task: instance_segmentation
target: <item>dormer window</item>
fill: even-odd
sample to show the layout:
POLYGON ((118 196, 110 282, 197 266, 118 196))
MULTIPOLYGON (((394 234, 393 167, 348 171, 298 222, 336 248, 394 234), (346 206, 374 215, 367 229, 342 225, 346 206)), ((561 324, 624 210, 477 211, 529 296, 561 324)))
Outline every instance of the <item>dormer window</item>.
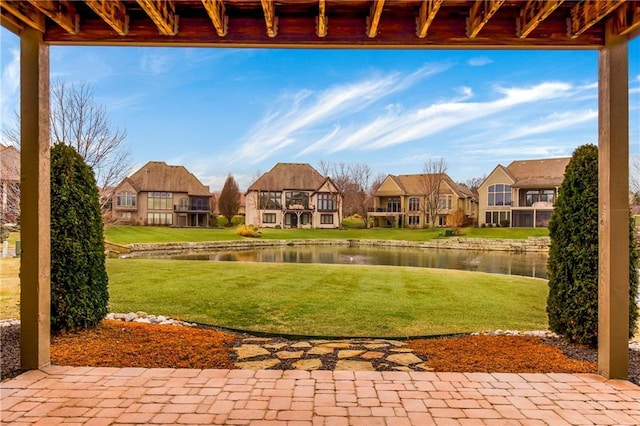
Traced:
POLYGON ((136 207, 136 194, 128 191, 124 191, 117 194, 116 199, 116 207, 136 207))
POLYGON ((496 184, 488 187, 488 206, 512 206, 511 193, 511 186, 506 184, 496 184))

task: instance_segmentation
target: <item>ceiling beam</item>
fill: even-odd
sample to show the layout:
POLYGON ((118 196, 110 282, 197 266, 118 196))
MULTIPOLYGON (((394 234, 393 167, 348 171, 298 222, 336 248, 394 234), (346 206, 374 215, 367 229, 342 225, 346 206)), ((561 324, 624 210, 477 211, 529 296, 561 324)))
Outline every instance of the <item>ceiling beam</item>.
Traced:
POLYGON ((484 0, 480 1, 475 1, 469 12, 469 16, 467 19, 467 36, 470 38, 475 38, 480 31, 496 12, 505 1, 506 0, 484 0))
POLYGON ((4 0, 0 2, 0 7, 16 17, 20 21, 29 26, 39 31, 44 33, 46 30, 45 16, 27 2, 21 1, 10 1, 4 0))
POLYGON ((85 3, 112 28, 121 36, 127 35, 129 28, 129 16, 127 15, 126 8, 120 0, 85 0, 85 3))
POLYGON ((550 0, 546 1, 530 0, 520 9, 520 16, 517 20, 517 36, 522 39, 526 38, 531 32, 555 10, 565 1, 563 0, 550 0))
POLYGON ((0 25, 7 29, 13 33, 19 36, 20 33, 25 27, 22 21, 21 21, 5 9, 0 6, 0 25))
POLYGON ((319 0, 319 13, 316 19, 316 33, 318 37, 325 37, 327 34, 327 29, 328 19, 326 15, 326 0, 319 0))
POLYGON ((228 17, 226 14, 224 3, 222 0, 201 0, 214 26, 219 37, 223 37, 227 35, 228 29, 228 17))
POLYGON ((608 15, 625 2, 627 0, 582 0, 571 8, 570 17, 568 23, 568 34, 570 38, 574 39, 578 37, 595 24, 608 15))
POLYGON ((633 2, 628 2, 624 4, 611 15, 613 32, 618 35, 628 35, 640 30, 640 2, 635 1, 633 2))
POLYGON ((378 27, 384 4, 386 0, 374 0, 371 6, 370 13, 366 20, 366 33, 369 38, 373 38, 376 37, 378 31, 378 27))
POLYGON ((171 36, 176 35, 178 31, 178 17, 175 12, 175 7, 172 0, 137 0, 137 2, 146 13, 152 20, 158 28, 160 34, 171 36))
POLYGON ((273 0, 261 0, 265 21, 266 26, 267 34, 270 38, 276 37, 277 33, 278 18, 275 14, 275 6, 273 0))
POLYGON ((420 38, 425 38, 427 34, 429 28, 442 4, 443 4, 444 0, 422 0, 418 18, 416 18, 416 35, 420 38))
POLYGON ((57 1, 47 0, 29 0, 29 3, 64 29, 70 34, 78 34, 79 28, 80 17, 76 10, 75 6, 72 1, 64 0, 57 1))

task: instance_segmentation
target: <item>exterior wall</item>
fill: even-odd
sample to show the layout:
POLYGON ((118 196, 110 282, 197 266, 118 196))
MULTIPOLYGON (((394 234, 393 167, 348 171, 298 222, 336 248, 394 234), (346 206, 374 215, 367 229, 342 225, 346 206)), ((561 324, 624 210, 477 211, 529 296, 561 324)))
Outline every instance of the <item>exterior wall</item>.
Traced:
POLYGON ((136 190, 126 181, 125 181, 114 190, 112 202, 112 211, 113 217, 117 222, 124 223, 135 224, 139 218, 139 197, 136 190), (127 207, 117 206, 117 195, 124 192, 128 192, 136 195, 136 206, 127 207))
MULTIPOLYGON (((478 225, 481 226, 486 223, 486 212, 489 211, 506 212, 506 215, 510 218, 510 214, 511 206, 488 206, 488 187, 495 184, 506 184, 513 185, 513 180, 501 167, 497 167, 485 180, 478 189, 479 198, 478 203, 478 225)), ((511 190, 512 202, 517 201, 513 198, 516 196, 514 187, 511 190)))

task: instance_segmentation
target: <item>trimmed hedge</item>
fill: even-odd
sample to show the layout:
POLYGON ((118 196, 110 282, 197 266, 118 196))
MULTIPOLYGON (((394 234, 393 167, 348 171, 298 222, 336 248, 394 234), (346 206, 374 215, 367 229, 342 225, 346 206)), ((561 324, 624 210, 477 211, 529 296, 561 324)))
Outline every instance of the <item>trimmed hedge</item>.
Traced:
MULTIPOLYGON (((569 341, 596 347, 598 338, 598 152, 596 146, 590 144, 577 147, 565 171, 564 179, 559 191, 549 227, 551 242, 548 264, 549 282, 549 293, 547 303, 547 310, 550 330, 562 335, 569 341)), ((636 300, 638 281, 636 269, 638 254, 635 248, 633 232, 630 224, 630 287, 629 291, 630 313, 629 317, 630 337, 634 334, 638 310, 636 300)))
POLYGON ((74 148, 62 143, 56 143, 51 150, 51 330, 56 331, 81 329, 96 326, 106 316, 108 301, 108 279, 106 271, 102 216, 99 201, 99 194, 93 172, 74 148))

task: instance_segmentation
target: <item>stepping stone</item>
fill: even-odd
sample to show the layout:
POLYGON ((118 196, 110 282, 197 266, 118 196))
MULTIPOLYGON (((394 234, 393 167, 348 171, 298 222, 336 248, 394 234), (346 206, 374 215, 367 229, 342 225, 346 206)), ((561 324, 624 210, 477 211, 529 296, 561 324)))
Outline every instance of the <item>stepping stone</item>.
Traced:
POLYGON ((263 347, 271 349, 275 349, 277 350, 287 346, 287 344, 285 343, 275 343, 271 344, 266 344, 262 345, 263 347))
POLYGON ((411 368, 403 366, 399 367, 393 367, 394 370, 398 371, 409 372, 413 372, 413 370, 411 368))
POLYGON ((321 360, 317 359, 313 358, 315 359, 306 359, 297 361, 293 363, 293 367, 296 369, 301 370, 307 370, 307 371, 320 369, 322 367, 322 363, 321 360))
POLYGON ((260 361, 255 361, 239 362, 234 365, 240 369, 255 370, 263 370, 271 368, 275 366, 281 362, 275 359, 267 359, 260 361))
POLYGON ((394 346, 398 347, 405 346, 406 344, 405 342, 401 342, 397 341, 388 340, 384 342, 386 342, 394 346))
POLYGON ((243 342, 254 343, 259 343, 266 342, 272 340, 271 338, 265 338, 254 337, 250 338, 247 338, 243 339, 243 342))
POLYGON ((257 345, 243 345, 237 348, 232 348, 238 353, 238 359, 243 359, 252 358, 260 356, 270 355, 269 351, 257 345))
POLYGON ((351 371, 375 371, 374 367, 370 362, 364 361, 340 360, 338 360, 334 369, 334 370, 351 371))
POLYGON ((400 365, 406 366, 423 362, 424 361, 412 353, 401 353, 399 354, 391 355, 386 358, 386 360, 400 365))
POLYGON ((298 342, 294 344, 291 345, 291 347, 296 348, 309 348, 313 346, 308 342, 302 341, 304 342, 298 342))
POLYGON ((390 352, 403 353, 407 353, 412 352, 412 349, 408 348, 394 348, 396 349, 391 349, 390 352))
POLYGON ((361 355, 360 354, 360 358, 369 360, 370 359, 378 359, 383 358, 385 354, 382 352, 372 351, 368 351, 361 355))
POLYGON ((385 348, 389 346, 389 344, 383 343, 373 343, 369 344, 365 344, 364 346, 368 349, 373 350, 383 348, 385 348))
POLYGON ((332 342, 328 343, 325 343, 317 345, 320 347, 334 348, 343 349, 352 346, 352 344, 351 343, 341 342, 332 342))
POLYGON ((297 352, 289 351, 281 351, 276 353, 276 356, 281 359, 292 359, 301 358, 304 353, 304 351, 295 351, 297 352))
POLYGON ((362 350, 339 350, 337 356, 340 359, 347 358, 351 358, 356 357, 360 355, 366 351, 362 350))
POLYGON ((434 371, 434 368, 427 365, 427 363, 422 363, 415 366, 425 371, 434 371))
POLYGON ((309 355, 326 355, 334 353, 332 348, 322 347, 315 347, 306 352, 309 355))

